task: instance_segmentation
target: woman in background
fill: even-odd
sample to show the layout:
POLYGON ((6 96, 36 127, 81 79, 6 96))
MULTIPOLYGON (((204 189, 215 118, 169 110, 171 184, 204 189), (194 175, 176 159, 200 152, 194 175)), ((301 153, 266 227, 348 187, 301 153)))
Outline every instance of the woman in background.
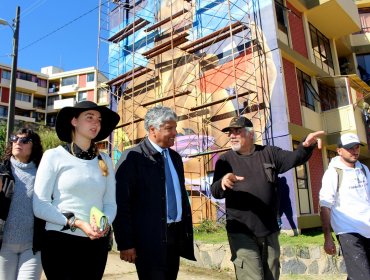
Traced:
POLYGON ((0 164, 0 258, 0 279, 14 280, 19 279, 41 279, 42 269, 40 251, 40 234, 43 230, 45 225, 42 221, 34 217, 32 206, 32 201, 36 171, 41 159, 43 151, 40 138, 34 131, 28 128, 22 128, 11 136, 0 164))
POLYGON ((116 214, 115 185, 115 176, 112 161, 109 156, 104 153, 100 152, 95 142, 103 140, 109 136, 119 121, 119 115, 104 106, 99 106, 91 101, 83 101, 72 107, 64 107, 58 114, 56 122, 56 131, 60 140, 65 141, 66 145, 46 151, 41 161, 36 177, 34 198, 33 203, 35 215, 46 221, 45 245, 41 252, 42 263, 46 277, 50 280, 57 279, 102 279, 107 259, 109 242, 107 236, 110 226, 98 227, 94 220, 90 222, 90 211, 92 207, 96 207, 106 214, 109 223, 113 222, 116 214))

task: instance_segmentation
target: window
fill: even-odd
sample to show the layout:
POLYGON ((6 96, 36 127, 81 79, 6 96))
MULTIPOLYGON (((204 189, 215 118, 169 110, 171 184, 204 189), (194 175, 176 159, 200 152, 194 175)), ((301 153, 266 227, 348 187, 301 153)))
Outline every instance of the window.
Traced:
POLYGON ((81 92, 78 92, 78 102, 85 101, 87 100, 87 92, 85 91, 81 92))
POLYGON ((41 87, 46 88, 47 86, 47 80, 39 78, 38 77, 37 82, 38 86, 41 87))
POLYGON ((47 125, 51 126, 55 126, 56 116, 57 115, 51 114, 47 114, 47 119, 46 121, 47 125))
POLYGON ((73 76, 71 77, 63 78, 62 81, 62 86, 68 86, 73 85, 75 84, 76 86, 77 82, 77 76, 73 76))
POLYGON ((49 83, 49 87, 48 92, 50 93, 54 93, 59 91, 59 84, 55 83, 49 83))
POLYGON ((357 55, 358 70, 361 78, 363 81, 369 85, 370 83, 370 54, 365 54, 361 55, 357 55))
POLYGON ((8 108, 4 106, 0 106, 0 117, 7 117, 8 113, 8 108))
POLYGON ((108 93, 106 89, 104 89, 100 88, 99 90, 98 88, 97 97, 97 102, 98 104, 103 103, 108 103, 108 93))
POLYGON ((32 103, 31 102, 32 97, 31 94, 24 93, 20 92, 16 92, 16 100, 24 102, 32 103))
POLYGON ((121 25, 124 18, 124 9, 125 9, 124 5, 119 5, 113 10, 112 11, 110 15, 110 25, 111 29, 119 29, 120 25, 121 25))
POLYGON ((45 114, 37 112, 32 112, 32 118, 33 118, 38 122, 44 121, 45 117, 45 114))
MULTIPOLYGON (((304 164, 294 168, 295 172, 296 180, 296 184, 298 189, 298 193, 299 207, 300 214, 310 214, 311 212, 311 208, 309 203, 309 192, 308 177, 307 166, 308 165, 304 164)), ((295 151, 298 147, 300 143, 297 141, 293 141, 293 148, 295 151)))
POLYGON ((32 82, 36 82, 37 81, 37 77, 36 76, 29 73, 25 73, 25 72, 18 71, 17 74, 17 78, 28 81, 32 82))
POLYGON ((44 109, 45 107, 45 103, 46 103, 44 98, 34 98, 33 103, 33 107, 37 108, 41 108, 44 109))
POLYGON ((318 86, 320 94, 320 98, 321 110, 325 111, 338 108, 344 106, 349 105, 349 101, 347 91, 345 79, 341 78, 342 79, 332 79, 327 81, 323 79, 318 80, 318 86))
POLYGON ((57 100, 59 100, 59 96, 51 96, 50 97, 49 96, 47 100, 47 104, 48 106, 52 106, 54 105, 54 101, 57 100))
POLYGON ((5 79, 10 80, 11 78, 11 72, 7 70, 2 69, 2 78, 5 79))
POLYGON ((87 82, 93 82, 95 80, 95 76, 94 73, 88 73, 87 76, 87 82))
POLYGON ((309 75, 298 69, 296 69, 297 73, 298 86, 300 95, 300 100, 302 105, 314 111, 315 111, 315 100, 319 101, 319 97, 318 94, 314 88, 311 83, 311 78, 309 75))
POLYGON ((286 8, 284 5, 284 0, 275 0, 275 4, 276 16, 278 25, 279 35, 282 35, 278 37, 280 39, 286 43, 288 45, 289 45, 288 28, 288 22, 287 17, 286 8))
POLYGON ((370 33, 370 9, 368 8, 362 8, 358 10, 360 18, 361 27, 361 31, 357 33, 370 33))
POLYGON ((324 36, 321 32, 312 25, 310 23, 310 31, 312 46, 312 48, 315 60, 316 65, 317 65, 324 70, 330 74, 334 75, 334 68, 332 56, 329 39, 324 36))

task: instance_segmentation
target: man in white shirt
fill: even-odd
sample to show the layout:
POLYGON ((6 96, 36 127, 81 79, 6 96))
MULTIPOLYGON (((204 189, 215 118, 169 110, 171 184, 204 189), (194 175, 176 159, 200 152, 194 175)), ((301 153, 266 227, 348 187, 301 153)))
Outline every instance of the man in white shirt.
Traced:
POLYGON ((341 246, 348 275, 348 279, 362 280, 366 280, 370 279, 370 202, 369 202, 370 190, 369 169, 358 161, 361 143, 357 135, 352 133, 348 133, 342 135, 338 141, 337 156, 331 160, 329 166, 322 179, 322 187, 319 194, 321 210, 320 214, 325 238, 324 249, 326 253, 332 255, 336 254, 336 248, 331 233, 331 228, 333 229, 341 246))

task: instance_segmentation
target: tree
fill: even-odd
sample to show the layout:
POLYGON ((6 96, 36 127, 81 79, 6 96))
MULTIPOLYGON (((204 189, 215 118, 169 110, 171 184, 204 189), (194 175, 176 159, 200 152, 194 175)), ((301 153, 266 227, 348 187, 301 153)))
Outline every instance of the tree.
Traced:
POLYGON ((40 125, 37 130, 37 132, 39 135, 40 136, 44 151, 48 150, 49 149, 54 148, 63 143, 62 142, 58 137, 54 129, 44 126, 42 126, 40 125))
POLYGON ((0 121, 0 156, 2 156, 5 150, 6 146, 6 142, 7 142, 5 138, 6 138, 6 122, 4 121, 0 121))

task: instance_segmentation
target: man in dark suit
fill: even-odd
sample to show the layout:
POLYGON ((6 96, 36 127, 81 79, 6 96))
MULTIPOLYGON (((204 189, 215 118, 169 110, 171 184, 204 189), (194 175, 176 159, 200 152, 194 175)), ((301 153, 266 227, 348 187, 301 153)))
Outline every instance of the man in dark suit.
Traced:
POLYGON ((139 279, 162 280, 171 280, 177 278, 179 267, 180 256, 194 261, 193 234, 191 211, 184 183, 184 171, 181 156, 169 147, 173 146, 176 135, 177 117, 174 111, 166 107, 154 107, 148 111, 145 117, 144 125, 148 135, 142 142, 135 147, 124 151, 116 167, 116 185, 117 215, 113 224, 115 238, 121 259, 128 262, 135 263, 139 279))

